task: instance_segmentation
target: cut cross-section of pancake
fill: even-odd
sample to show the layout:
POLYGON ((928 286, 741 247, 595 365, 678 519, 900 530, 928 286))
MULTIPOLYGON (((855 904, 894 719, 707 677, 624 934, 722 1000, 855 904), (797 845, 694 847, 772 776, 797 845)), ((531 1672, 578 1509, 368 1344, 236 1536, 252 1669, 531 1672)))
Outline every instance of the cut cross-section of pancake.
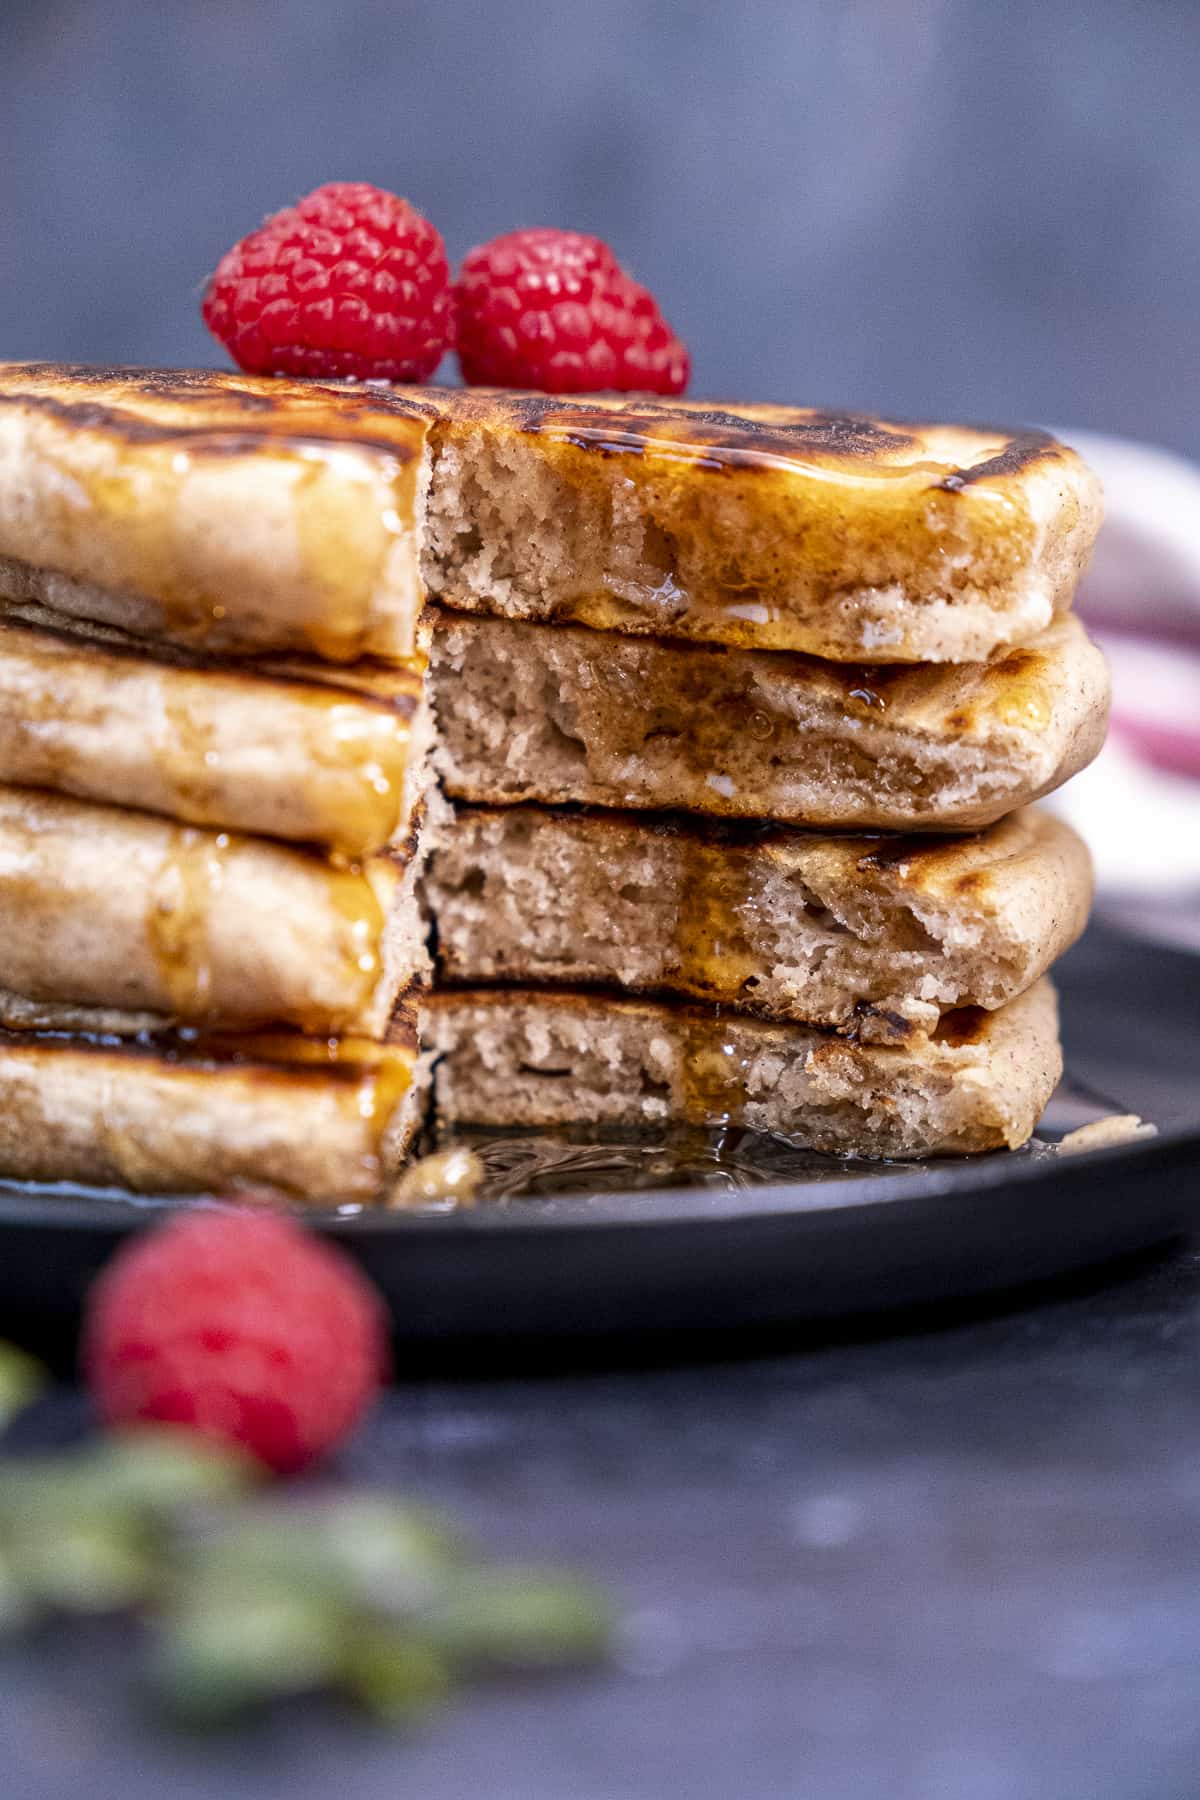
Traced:
POLYGON ((863 1040, 892 1041, 935 1028, 941 1013, 970 1004, 993 1010, 1029 987, 1083 931, 1092 892, 1091 859, 1070 827, 1035 808, 1018 813, 976 836, 966 838, 833 836, 769 826, 724 826, 673 817, 520 807, 462 808, 442 835, 423 880, 428 907, 437 924, 439 975, 449 983, 598 984, 731 1004, 740 1010, 849 1030, 863 1040))
POLYGON ((399 399, 437 408, 425 553, 425 580, 433 594, 463 608, 534 620, 571 620, 604 629, 793 650, 842 661, 976 661, 1042 631, 1068 604, 1100 523, 1100 484, 1076 454, 1043 432, 891 421, 774 405, 398 389, 399 399))
POLYGON ((49 364, 0 364, 0 595, 133 632, 221 650, 296 650, 340 662, 366 655, 410 655, 423 596, 419 567, 419 526, 428 467, 424 452, 429 420, 420 410, 366 388, 198 371, 90 368, 49 364))
POLYGON ((439 1120, 504 1127, 701 1125, 723 1124, 779 1133, 818 1150, 874 1156, 910 1157, 1017 1147, 1030 1136, 1061 1072, 1055 992, 1046 978, 996 1012, 969 1009, 945 1015, 932 1037, 916 1036, 899 1045, 864 1045, 801 1024, 773 1022, 715 1009, 552 990, 453 990, 431 996, 423 1009, 422 1038, 436 1055, 435 1090, 439 1120))
POLYGON ((712 815, 836 827, 908 830, 977 829, 1056 787, 1091 760, 1103 741, 1110 693, 1105 660, 1072 617, 1058 621, 1035 642, 988 663, 959 666, 856 668, 801 656, 623 636, 575 626, 540 626, 440 611, 435 618, 430 676, 446 790, 455 798, 495 804, 523 801, 694 811, 712 815))
POLYGON ((1067 606, 1100 522, 1099 484, 1076 455, 1043 432, 897 422, 770 405, 612 399, 269 380, 229 373, 0 364, 0 597, 208 649, 293 649, 338 661, 409 654, 424 587, 457 606, 524 619, 575 621, 603 629, 804 652, 840 661, 971 662, 1038 633, 1067 606))
POLYGON ((118 1186, 146 1193, 224 1192, 240 1184, 267 1184, 303 1201, 331 1204, 371 1200, 403 1156, 420 1124, 426 1078, 411 1028, 398 1021, 386 1046, 354 1039, 315 1040, 281 1034, 244 1038, 168 1038, 129 1043, 0 1033, 0 1174, 9 1178, 118 1186))
POLYGON ((429 723, 421 658, 402 666, 341 670, 318 664, 212 664, 134 645, 107 631, 98 642, 72 632, 0 623, 0 780, 155 812, 184 822, 327 846, 354 857, 404 838, 428 780, 429 723))
POLYGON ((123 1029, 115 1014, 132 1014, 124 1029, 142 1030, 145 1012, 188 1022, 236 1026, 283 1022, 311 1031, 382 1035, 397 998, 427 967, 423 925, 415 893, 417 854, 373 856, 360 866, 338 867, 317 852, 169 823, 154 817, 15 788, 0 788, 0 991, 0 1021, 11 1025, 74 1029, 123 1029), (87 1016, 94 1008, 105 1009, 103 1025, 87 1016))

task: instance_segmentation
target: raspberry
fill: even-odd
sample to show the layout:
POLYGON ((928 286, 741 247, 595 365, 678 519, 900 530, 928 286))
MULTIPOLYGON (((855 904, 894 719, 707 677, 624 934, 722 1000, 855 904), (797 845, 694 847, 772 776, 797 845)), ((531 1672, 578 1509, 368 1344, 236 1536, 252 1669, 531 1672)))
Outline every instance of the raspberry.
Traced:
POLYGON ((426 381, 453 340, 453 296, 443 240, 435 228, 405 200, 365 183, 334 182, 318 188, 295 205, 276 214, 225 253, 210 281, 202 306, 203 321, 244 371, 318 377, 426 381))
POLYGON ((604 241, 575 232, 540 228, 512 232, 473 249, 465 259, 456 293, 459 311, 458 353, 467 383, 535 388, 558 393, 610 390, 678 394, 686 388, 690 373, 689 353, 664 320, 652 295, 627 276, 604 241))
POLYGON ((178 1218, 121 1249, 91 1290, 84 1327, 83 1368, 102 1417, 112 1426, 151 1421, 174 1424, 241 1444, 277 1471, 293 1471, 336 1445, 360 1418, 387 1370, 387 1336, 383 1306, 374 1289, 345 1255, 281 1216, 242 1210, 196 1213, 178 1218))

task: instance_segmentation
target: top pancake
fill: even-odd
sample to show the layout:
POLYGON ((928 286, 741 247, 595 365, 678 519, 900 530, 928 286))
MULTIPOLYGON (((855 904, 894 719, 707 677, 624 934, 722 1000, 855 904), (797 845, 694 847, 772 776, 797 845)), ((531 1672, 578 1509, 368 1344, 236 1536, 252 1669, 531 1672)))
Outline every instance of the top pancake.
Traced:
POLYGON ((373 390, 212 372, 90 368, 49 364, 0 364, 0 595, 134 633, 220 651, 293 650, 344 663, 365 654, 401 659, 412 652, 423 593, 417 561, 426 418, 397 401, 380 404, 373 390))
POLYGON ((1068 606, 1100 521, 1100 484, 1078 457, 1044 432, 898 422, 781 406, 601 398, 577 400, 507 392, 397 389, 396 397, 437 409, 424 557, 427 586, 450 606, 512 617, 585 623, 600 629, 799 651, 840 662, 973 662, 1037 634, 1068 606))
POLYGON ((0 364, 0 595, 207 650, 299 650, 333 661, 409 655, 425 584, 441 600, 471 610, 761 648, 786 648, 845 662, 976 661, 1042 630, 1067 605, 1099 524, 1099 485, 1075 454, 1041 432, 898 423, 806 409, 421 388, 382 389, 216 373, 0 364))

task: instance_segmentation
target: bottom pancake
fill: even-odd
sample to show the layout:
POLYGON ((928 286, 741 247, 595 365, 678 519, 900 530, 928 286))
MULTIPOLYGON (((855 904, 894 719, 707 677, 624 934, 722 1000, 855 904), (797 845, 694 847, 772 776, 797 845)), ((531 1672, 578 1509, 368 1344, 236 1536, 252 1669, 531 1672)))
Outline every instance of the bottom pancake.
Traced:
POLYGON ((896 1045, 861 1044, 808 1025, 776 1022, 705 1008, 566 991, 528 989, 444 991, 430 996, 422 1009, 422 1038, 437 1057, 435 1091, 439 1122, 521 1127, 727 1124, 778 1133, 818 1150, 875 1157, 915 1157, 1018 1147, 1031 1135, 1061 1073, 1056 995, 1046 978, 995 1013, 969 1008, 944 1015, 935 1034, 896 1045))
POLYGON ((213 1192, 239 1185, 266 1184, 304 1202, 370 1201, 402 1159, 420 1125, 426 1079, 411 1029, 399 1024, 386 1047, 358 1039, 311 1039, 283 1033, 243 1038, 165 1038, 138 1042, 0 1033, 0 1176, 34 1181, 67 1181, 153 1193, 213 1192))

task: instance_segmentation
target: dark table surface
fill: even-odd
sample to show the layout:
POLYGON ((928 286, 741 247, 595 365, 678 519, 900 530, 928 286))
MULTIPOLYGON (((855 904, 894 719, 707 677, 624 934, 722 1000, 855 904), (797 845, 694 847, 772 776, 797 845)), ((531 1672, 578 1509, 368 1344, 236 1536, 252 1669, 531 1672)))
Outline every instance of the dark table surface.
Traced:
MULTIPOLYGON (((419 1737, 392 1736, 316 1703, 287 1710, 233 1739, 198 1744, 152 1728, 130 1703, 126 1647, 108 1627, 71 1632, 11 1651, 0 1666, 0 1792, 8 1799, 327 1800, 452 1800, 660 1800, 779 1796, 837 1800, 1172 1800, 1200 1790, 1200 1253, 1182 1250, 975 1315, 823 1344, 756 1345, 752 1354, 680 1368, 545 1369, 531 1375, 421 1381, 396 1388, 343 1462, 346 1474, 399 1485, 448 1507, 498 1554, 572 1560, 600 1576, 627 1611, 619 1664, 608 1673, 472 1692, 419 1737)), ((70 1436, 84 1417, 79 1397, 66 1391, 38 1407, 20 1431, 26 1442, 70 1436)))

